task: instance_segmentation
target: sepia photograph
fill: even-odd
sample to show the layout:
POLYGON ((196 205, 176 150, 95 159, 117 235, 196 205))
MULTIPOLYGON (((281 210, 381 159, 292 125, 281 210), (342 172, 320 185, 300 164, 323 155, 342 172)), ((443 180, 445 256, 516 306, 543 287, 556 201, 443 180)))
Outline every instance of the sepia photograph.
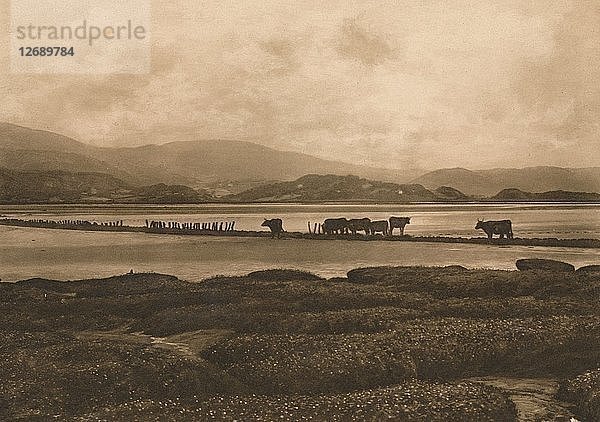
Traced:
POLYGON ((217 421, 600 422, 600 3, 595 0, 329 0, 0 0, 0 421, 217 421))

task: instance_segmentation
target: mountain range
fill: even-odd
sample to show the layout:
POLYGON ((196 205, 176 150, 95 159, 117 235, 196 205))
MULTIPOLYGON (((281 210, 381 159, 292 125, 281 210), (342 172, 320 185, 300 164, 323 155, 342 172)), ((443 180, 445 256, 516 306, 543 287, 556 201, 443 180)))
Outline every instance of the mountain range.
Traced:
MULTIPOLYGON (((418 184, 400 184, 370 180, 350 175, 346 176, 332 175, 305 175, 293 181, 270 183, 266 183, 237 194, 233 194, 219 198, 202 189, 193 189, 184 185, 169 185, 162 183, 145 186, 134 186, 105 173, 50 171, 26 172, 9 170, 0 168, 0 203, 16 204, 51 203, 124 203, 147 204, 186 204, 216 202, 239 203, 262 202, 318 202, 408 203, 413 202, 460 202, 476 200, 451 187, 440 187, 434 190, 429 190, 418 184)), ((485 200, 490 201, 512 202, 525 201, 575 201, 600 202, 600 194, 562 191, 552 191, 540 193, 525 192, 517 189, 506 189, 485 200)))
POLYGON ((345 175, 350 174, 381 180, 397 180, 403 177, 402 171, 369 167, 325 160, 305 154, 277 150, 253 143, 227 140, 206 140, 173 142, 165 144, 136 147, 109 148, 92 146, 55 133, 31 129, 6 123, 0 123, 0 167, 22 171, 38 171, 59 170, 73 172, 100 172, 109 174, 134 185, 147 185, 159 183, 182 184, 196 188, 227 182, 225 186, 232 188, 239 184, 295 179, 308 173, 345 175))
MULTIPOLYGON (((357 182, 371 187, 355 192, 366 200, 394 200, 393 190, 402 191, 405 199, 411 195, 417 200, 466 200, 470 198, 490 198, 506 188, 535 193, 559 191, 584 192, 600 192, 600 168, 533 167, 518 169, 471 170, 460 168, 441 169, 418 175, 411 170, 377 168, 327 160, 300 153, 278 150, 254 143, 228 140, 204 140, 173 142, 167 144, 114 148, 92 146, 53 132, 32 129, 7 123, 0 123, 0 185, 5 199, 26 191, 31 198, 54 197, 63 190, 62 199, 78 194, 85 199, 94 198, 96 194, 114 201, 124 197, 134 200, 160 201, 168 199, 177 202, 186 198, 193 202, 224 197, 234 200, 254 200, 271 197, 284 199, 296 197, 300 200, 337 200, 344 196, 344 182, 334 180, 330 177, 353 175, 363 180, 357 182), (306 175, 328 175, 329 179, 318 180, 311 176, 299 182, 315 189, 312 193, 306 188, 298 188, 298 179, 306 175), (43 182, 47 193, 31 192, 35 184, 43 182), (82 181, 76 188, 78 178, 82 181)), ((355 179, 344 179, 354 189, 355 179)))
POLYGON ((566 168, 546 166, 517 169, 510 169, 471 170, 459 168, 442 169, 430 172, 412 180, 411 183, 420 184, 429 189, 435 189, 441 186, 451 186, 468 195, 486 197, 494 195, 502 190, 511 188, 531 192, 565 191, 584 192, 600 192, 600 168, 566 168))
POLYGON ((595 202, 600 201, 600 193, 582 192, 572 192, 560 190, 537 193, 525 192, 518 189, 505 189, 500 192, 489 199, 496 201, 509 202, 522 201, 558 201, 571 202, 582 201, 595 202))

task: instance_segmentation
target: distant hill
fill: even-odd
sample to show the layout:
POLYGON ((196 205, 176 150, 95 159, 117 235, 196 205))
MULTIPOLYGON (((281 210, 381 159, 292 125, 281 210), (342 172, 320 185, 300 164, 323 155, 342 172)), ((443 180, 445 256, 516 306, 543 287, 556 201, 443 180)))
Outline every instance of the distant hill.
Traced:
POLYGON ((95 157, 100 149, 96 147, 79 142, 71 138, 48 131, 36 130, 7 123, 0 122, 0 168, 28 172, 63 171, 77 173, 81 172, 90 173, 106 173, 132 184, 143 184, 143 180, 141 180, 128 170, 119 168, 109 161, 104 161, 95 157))
MULTIPOLYGON (((306 175, 290 182, 279 182, 263 184, 236 194, 219 197, 206 190, 193 188, 183 185, 170 185, 162 183, 144 186, 137 186, 105 173, 85 172, 68 172, 56 170, 35 172, 27 171, 17 171, 0 168, 0 203, 145 203, 168 204, 200 203, 224 201, 229 202, 325 202, 330 201, 403 203, 414 202, 438 202, 473 201, 473 198, 452 187, 444 186, 431 191, 418 184, 399 184, 388 182, 375 181, 351 175, 344 176, 332 175, 306 175)), ((503 190, 488 199, 495 201, 600 201, 600 194, 557 190, 540 193, 533 193, 512 188, 503 190)))
POLYGON ((171 204, 200 203, 214 201, 214 197, 203 191, 198 191, 186 186, 180 185, 167 185, 162 183, 156 185, 146 186, 133 189, 134 196, 128 200, 131 202, 165 204, 171 204))
POLYGON ((494 184, 488 177, 478 174, 477 172, 462 168, 453 168, 451 169, 441 169, 427 173, 413 180, 412 183, 418 183, 429 189, 436 189, 445 186, 451 186, 468 195, 475 195, 486 196, 497 192, 501 189, 494 189, 490 190, 490 185, 494 184))
POLYGON ((61 171, 23 172, 4 169, 0 168, 0 203, 97 203, 106 202, 129 203, 197 203, 210 201, 214 199, 205 192, 200 192, 185 186, 160 184, 151 186, 133 186, 119 179, 105 173, 67 172, 61 171))
POLYGON ((402 171, 380 169, 324 160, 304 154, 276 150, 257 144, 246 142, 223 140, 201 140, 203 141, 176 142, 160 145, 152 145, 134 148, 102 149, 95 157, 127 169, 139 177, 147 179, 156 175, 154 169, 159 169, 164 173, 167 168, 172 175, 177 175, 178 180, 169 180, 168 183, 182 183, 192 186, 201 186, 223 180, 247 181, 274 180, 292 180, 308 173, 327 174, 354 174, 364 177, 371 177, 384 180, 397 180, 403 176, 402 171))
POLYGON ((578 169, 554 167, 530 167, 521 169, 511 169, 469 170, 461 168, 442 169, 427 173, 413 180, 412 183, 421 184, 429 189, 435 189, 441 186, 451 186, 468 195, 473 195, 482 197, 491 196, 504 189, 514 188, 528 192, 544 192, 560 190, 578 192, 600 192, 600 168, 586 168, 578 169))
MULTIPOLYGON (((116 178, 130 186, 165 185, 187 186, 196 189, 205 189, 217 198, 239 193, 263 184, 294 180, 307 174, 354 175, 371 180, 398 183, 413 180, 404 186, 406 192, 410 191, 409 185, 421 185, 435 197, 450 200, 465 200, 468 196, 489 197, 504 189, 514 188, 527 192, 569 191, 574 192, 600 192, 600 168, 587 168, 533 167, 521 169, 470 170, 461 168, 435 170, 417 177, 412 170, 390 170, 326 160, 305 154, 283 151, 248 142, 225 140, 201 140, 122 148, 102 148, 82 143, 68 137, 47 131, 35 130, 7 123, 0 123, 0 167, 14 171, 33 172, 102 173, 116 178), (449 186, 462 194, 451 192, 449 186)), ((333 197, 323 200, 336 200, 336 191, 333 197)), ((181 197, 187 195, 179 188, 181 197)), ((379 194, 373 193, 372 199, 379 194)))
POLYGON ((73 173, 61 171, 31 172, 18 172, 4 169, 0 169, 0 201, 13 203, 64 202, 84 201, 88 198, 105 198, 129 192, 129 186, 121 180, 109 175, 101 173, 73 173))
POLYGON ((92 147, 65 136, 48 131, 32 129, 4 122, 0 122, 0 148, 10 150, 33 150, 56 151, 81 154, 86 155, 92 147))
POLYGON ((111 175, 132 184, 139 184, 140 180, 134 175, 126 171, 120 169, 103 161, 85 155, 68 152, 33 150, 18 150, 0 149, 0 167, 13 170, 29 172, 48 171, 61 171, 77 173, 79 172, 92 173, 103 173, 111 175))
POLYGON ((504 169, 482 170, 479 173, 492 179, 503 189, 508 188, 516 188, 528 192, 544 192, 562 190, 576 192, 600 192, 600 168, 577 169, 545 166, 539 167, 529 167, 521 169, 504 169))
POLYGON ((442 186, 435 189, 434 192, 439 198, 451 201, 456 201, 472 199, 460 191, 454 188, 446 186, 442 186))
POLYGON ((526 192, 521 190, 512 188, 513 189, 505 189, 489 199, 500 201, 547 201, 558 202, 563 201, 567 202, 588 201, 593 202, 600 201, 600 193, 573 192, 560 190, 537 193, 526 192))
POLYGON ((263 185, 229 197, 225 199, 243 202, 307 202, 334 201, 358 201, 381 202, 428 202, 443 199, 440 195, 430 191, 417 184, 399 184, 369 180, 355 176, 321 175, 307 175, 290 182, 283 182, 263 185))
POLYGON ((0 160, 0 167, 23 171, 47 171, 52 170, 105 172, 135 185, 147 185, 161 183, 203 187, 224 181, 248 184, 255 184, 261 181, 292 180, 308 173, 335 174, 355 174, 359 176, 389 181, 406 180, 417 175, 403 171, 376 168, 320 159, 306 154, 278 150, 248 142, 225 140, 200 140, 134 147, 114 148, 102 148, 88 145, 67 137, 50 132, 31 129, 6 123, 0 123, 0 149, 6 158, 0 160))

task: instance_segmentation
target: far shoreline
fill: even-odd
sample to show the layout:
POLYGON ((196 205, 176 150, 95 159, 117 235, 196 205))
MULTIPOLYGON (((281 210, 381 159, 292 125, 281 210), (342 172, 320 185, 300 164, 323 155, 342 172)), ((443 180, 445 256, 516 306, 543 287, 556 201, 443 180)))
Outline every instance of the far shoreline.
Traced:
POLYGON ((126 208, 146 207, 151 208, 163 208, 204 207, 210 208, 222 206, 238 206, 242 207, 263 206, 353 206, 359 207, 378 206, 406 206, 415 207, 422 206, 426 207, 433 206, 489 206, 493 207, 507 205, 540 206, 571 206, 594 207, 600 206, 600 202, 586 201, 463 201, 429 202, 425 201, 411 202, 353 201, 337 201, 275 202, 239 202, 223 201, 218 202, 172 203, 143 203, 121 202, 46 202, 24 203, 0 203, 0 208, 5 207, 25 208, 30 207, 70 207, 101 208, 105 207, 126 208))

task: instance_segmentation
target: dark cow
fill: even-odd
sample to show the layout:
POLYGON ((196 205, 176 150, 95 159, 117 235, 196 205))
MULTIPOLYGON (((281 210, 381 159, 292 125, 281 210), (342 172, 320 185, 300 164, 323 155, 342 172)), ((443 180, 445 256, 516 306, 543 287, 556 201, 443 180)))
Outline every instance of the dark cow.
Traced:
POLYGON ((489 221, 478 220, 475 229, 480 229, 484 231, 489 239, 492 239, 494 234, 498 234, 501 239, 505 237, 505 236, 510 239, 513 238, 512 225, 511 220, 489 221))
POLYGON ((368 218, 362 218, 358 219, 349 219, 348 222, 348 230, 354 235, 359 231, 364 231, 366 236, 367 235, 368 235, 370 231, 370 226, 371 220, 368 218))
POLYGON ((332 218, 324 220, 322 227, 325 234, 344 234, 348 232, 348 220, 345 218, 332 218))
POLYGON ((389 229, 389 225, 387 220, 380 220, 378 221, 372 221, 370 224, 370 232, 373 236, 374 235, 379 232, 380 232, 385 236, 387 236, 389 232, 388 227, 389 229))
POLYGON ((405 226, 410 223, 410 217, 397 217, 391 216, 389 219, 389 234, 393 236, 393 232, 394 228, 398 228, 400 229, 400 233, 403 237, 405 226))
POLYGON ((283 226, 282 219, 278 218, 273 218, 275 219, 264 219, 264 222, 260 225, 263 227, 269 227, 269 230, 270 228, 272 234, 272 238, 276 238, 274 237, 280 238, 282 232, 284 232, 283 226))

